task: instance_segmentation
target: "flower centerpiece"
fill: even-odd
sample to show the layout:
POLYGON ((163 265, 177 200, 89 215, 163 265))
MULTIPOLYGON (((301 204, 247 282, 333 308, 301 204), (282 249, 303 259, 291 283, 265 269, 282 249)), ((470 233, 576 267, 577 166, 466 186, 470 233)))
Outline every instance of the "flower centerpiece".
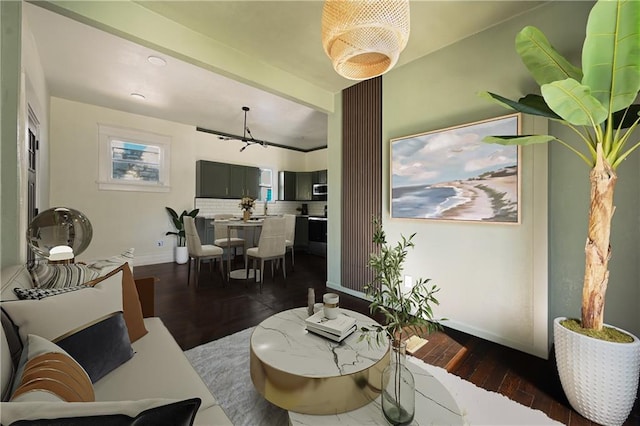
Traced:
POLYGON ((429 285, 430 280, 419 278, 413 287, 405 289, 403 279, 403 264, 410 248, 414 247, 413 239, 415 233, 408 238, 401 236, 401 240, 394 245, 388 244, 380 219, 373 218, 374 232, 373 241, 378 250, 370 255, 368 264, 374 273, 373 280, 365 286, 366 293, 372 300, 369 311, 373 314, 380 313, 384 318, 384 325, 371 328, 362 327, 360 340, 374 338, 379 344, 386 339, 390 339, 393 352, 390 365, 384 370, 382 380, 382 406, 385 417, 391 424, 402 425, 411 423, 415 412, 415 388, 412 374, 404 364, 407 334, 411 332, 417 335, 427 334, 440 329, 439 320, 434 319, 431 304, 439 305, 435 295, 440 289, 435 285, 429 285))
POLYGON ((243 217, 244 221, 247 221, 251 215, 252 210, 255 206, 255 201, 256 200, 251 197, 243 197, 240 201, 239 206, 243 212, 243 217))

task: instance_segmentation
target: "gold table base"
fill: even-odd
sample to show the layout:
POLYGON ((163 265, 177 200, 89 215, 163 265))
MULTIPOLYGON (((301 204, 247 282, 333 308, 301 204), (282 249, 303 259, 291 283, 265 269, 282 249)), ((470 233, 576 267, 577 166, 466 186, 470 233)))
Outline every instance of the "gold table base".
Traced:
POLYGON ((284 409, 300 413, 317 415, 336 414, 354 410, 363 406, 376 399, 380 393, 382 371, 389 364, 390 356, 388 351, 380 360, 367 369, 350 374, 323 378, 305 377, 279 370, 264 364, 250 348, 250 373, 254 386, 267 400, 284 409))

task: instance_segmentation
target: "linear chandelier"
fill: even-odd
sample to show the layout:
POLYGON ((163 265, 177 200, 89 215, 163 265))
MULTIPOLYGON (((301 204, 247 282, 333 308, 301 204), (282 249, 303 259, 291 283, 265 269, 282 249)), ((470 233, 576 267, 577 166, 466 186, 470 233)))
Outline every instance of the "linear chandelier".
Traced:
POLYGON ((390 70, 397 62, 400 54, 408 42, 410 30, 410 11, 409 0, 326 0, 323 7, 322 22, 322 42, 324 50, 331 60, 335 70, 339 75, 352 80, 363 80, 379 76, 390 70))
POLYGON ((246 106, 243 106, 242 109, 244 111, 244 115, 243 136, 240 136, 225 132, 197 127, 195 130, 218 135, 218 138, 222 140, 237 140, 245 143, 245 145, 239 149, 241 153, 249 146, 255 144, 261 145, 262 147, 266 148, 270 145, 278 146, 277 145, 263 140, 255 139, 251 133, 250 129, 247 125, 247 114, 250 110, 250 108, 246 106))

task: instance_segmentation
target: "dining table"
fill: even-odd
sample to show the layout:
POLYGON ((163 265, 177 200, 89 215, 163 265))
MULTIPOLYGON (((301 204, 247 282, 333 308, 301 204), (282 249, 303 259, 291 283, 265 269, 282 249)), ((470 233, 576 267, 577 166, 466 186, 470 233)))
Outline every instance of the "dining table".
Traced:
MULTIPOLYGON (((257 241, 259 236, 259 232, 262 227, 263 219, 256 218, 245 221, 241 219, 217 220, 213 226, 226 226, 227 230, 226 234, 229 243, 231 238, 231 231, 235 229, 243 231, 244 244, 243 248, 244 264, 244 269, 239 269, 231 270, 231 256, 227 256, 227 273, 229 279, 245 280, 254 278, 254 274, 253 270, 249 270, 247 275, 247 264, 248 260, 246 254, 248 248, 257 246, 257 241), (248 238, 250 233, 252 237, 248 238), (251 243, 249 246, 249 240, 251 243)), ((257 282, 261 280, 260 273, 258 272, 257 282)))

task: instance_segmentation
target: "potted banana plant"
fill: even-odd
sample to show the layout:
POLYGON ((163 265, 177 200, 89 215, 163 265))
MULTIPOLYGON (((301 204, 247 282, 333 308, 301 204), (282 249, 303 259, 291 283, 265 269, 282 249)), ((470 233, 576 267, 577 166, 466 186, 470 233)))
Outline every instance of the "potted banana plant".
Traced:
POLYGON ((637 129, 640 123, 640 105, 634 104, 640 91, 640 1, 618 0, 598 0, 590 11, 582 53, 582 69, 573 65, 555 50, 541 31, 534 27, 526 27, 516 36, 516 49, 526 67, 540 87, 541 95, 531 94, 516 101, 486 91, 482 95, 509 108, 523 113, 542 116, 567 126, 580 138, 581 147, 548 135, 487 137, 484 141, 490 143, 527 145, 555 141, 564 145, 584 161, 590 169, 591 188, 587 242, 585 248, 585 269, 580 320, 554 319, 554 334, 556 361, 564 392, 574 409, 587 418, 604 425, 618 425, 623 423, 630 413, 637 393, 640 364, 640 342, 637 337, 604 323, 605 294, 609 283, 610 235, 614 206, 614 191, 617 179, 616 169, 640 147, 637 129), (607 335, 618 336, 610 340, 607 335))
POLYGON ((195 209, 189 212, 185 209, 179 216, 176 211, 170 207, 165 207, 171 218, 173 224, 177 231, 167 231, 165 235, 175 235, 177 238, 177 244, 175 252, 175 261, 179 264, 186 264, 189 258, 188 251, 186 245, 186 237, 184 227, 184 217, 189 216, 195 218, 199 212, 199 209, 195 209))

